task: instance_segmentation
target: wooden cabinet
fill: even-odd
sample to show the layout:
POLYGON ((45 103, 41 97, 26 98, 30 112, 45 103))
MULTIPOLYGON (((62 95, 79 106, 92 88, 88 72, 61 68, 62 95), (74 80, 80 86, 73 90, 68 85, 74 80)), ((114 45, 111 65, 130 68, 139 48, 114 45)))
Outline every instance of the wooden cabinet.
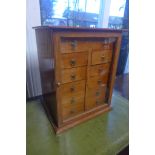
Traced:
POLYGON ((107 111, 111 110, 111 101, 116 71, 119 52, 120 51, 121 35, 122 31, 120 30, 86 28, 52 27, 44 26, 39 27, 35 27, 37 44, 39 62, 43 96, 43 104, 45 108, 48 115, 49 119, 53 126, 56 133, 59 133, 78 124, 94 117, 107 111))

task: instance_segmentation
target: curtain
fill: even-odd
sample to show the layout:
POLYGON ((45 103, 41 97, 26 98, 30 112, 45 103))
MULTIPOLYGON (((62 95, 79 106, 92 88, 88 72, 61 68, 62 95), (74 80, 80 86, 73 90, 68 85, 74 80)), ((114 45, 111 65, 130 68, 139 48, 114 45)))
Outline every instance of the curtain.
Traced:
POLYGON ((26 80, 27 92, 28 98, 37 96, 42 94, 41 84, 40 80, 40 76, 38 60, 37 50, 36 43, 35 32, 33 28, 32 27, 41 25, 40 16, 40 9, 39 0, 27 0, 27 4, 26 21, 26 58, 26 80))

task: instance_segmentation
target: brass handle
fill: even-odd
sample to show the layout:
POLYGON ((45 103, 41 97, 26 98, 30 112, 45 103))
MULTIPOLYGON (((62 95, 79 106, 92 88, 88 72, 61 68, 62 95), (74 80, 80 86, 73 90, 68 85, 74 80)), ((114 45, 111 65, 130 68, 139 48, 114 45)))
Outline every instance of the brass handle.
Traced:
POLYGON ((73 97, 71 100, 71 104, 75 103, 75 99, 73 97))
POLYGON ((75 59, 71 59, 70 61, 70 65, 73 66, 75 66, 76 62, 75 59))
POLYGON ((99 68, 98 71, 99 73, 102 72, 102 68, 99 68))
POLYGON ((105 38, 104 40, 104 44, 108 44, 109 42, 109 38, 105 38))
POLYGON ((70 89, 71 92, 74 92, 75 91, 75 87, 73 85, 70 89))
POLYGON ((61 84, 59 81, 56 85, 59 87, 61 84))
POLYGON ((100 84, 103 82, 100 80, 98 80, 97 83, 100 84))
POLYGON ((72 48, 75 48, 77 45, 77 41, 75 40, 76 41, 72 41, 71 44, 72 48))
POLYGON ((96 104, 99 104, 99 101, 96 101, 96 104))
POLYGON ((96 96, 99 96, 100 94, 101 93, 97 91, 96 94, 96 96))
POLYGON ((75 80, 76 76, 75 74, 72 74, 71 77, 72 80, 75 80))
POLYGON ((106 84, 101 84, 102 87, 106 87, 106 84))
POLYGON ((72 109, 70 112, 72 114, 76 112, 76 111, 72 109))
POLYGON ((101 56, 101 61, 105 60, 105 56, 103 56, 105 55, 101 56))
POLYGON ((103 44, 104 49, 109 49, 109 44, 103 44))

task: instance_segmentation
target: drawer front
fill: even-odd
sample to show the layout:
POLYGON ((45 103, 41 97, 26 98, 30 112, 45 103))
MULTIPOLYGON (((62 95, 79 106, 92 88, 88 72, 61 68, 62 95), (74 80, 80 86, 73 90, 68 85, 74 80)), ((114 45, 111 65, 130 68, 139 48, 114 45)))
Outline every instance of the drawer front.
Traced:
POLYGON ((94 98, 89 98, 87 99, 86 100, 85 109, 88 110, 95 108, 97 106, 105 104, 105 101, 103 97, 103 99, 101 98, 98 99, 94 98))
POLYGON ((110 69, 110 63, 105 63, 107 64, 97 65, 89 67, 88 71, 89 73, 89 77, 100 76, 104 76, 104 75, 109 73, 110 69))
POLYGON ((83 80, 81 81, 74 82, 70 83, 64 84, 60 87, 61 96, 62 100, 62 104, 63 103, 67 102, 65 101, 70 102, 70 99, 73 97, 79 97, 77 96, 82 97, 86 96, 85 95, 85 81, 83 80))
POLYGON ((82 52, 78 53, 74 53, 62 54, 61 57, 61 68, 69 68, 83 66, 87 65, 88 53, 86 52, 82 52))
POLYGON ((93 49, 94 50, 112 50, 113 48, 113 43, 106 43, 98 41, 99 42, 93 42, 91 45, 91 46, 93 49))
POLYGON ((106 74, 105 75, 101 77, 96 77, 98 76, 94 77, 89 77, 87 81, 87 87, 90 88, 94 88, 103 87, 107 84, 108 80, 108 76, 110 75, 106 74))
POLYGON ((102 87, 100 87, 96 89, 88 88, 86 90, 86 101, 85 106, 86 110, 88 110, 92 108, 105 103, 106 90, 106 86, 102 87))
POLYGON ((85 41, 71 40, 61 40, 60 45, 60 49, 61 53, 67 53, 78 52, 87 51, 88 49, 87 44, 89 44, 85 41))
POLYGON ((64 107, 62 108, 63 120, 68 119, 66 118, 71 118, 71 117, 81 113, 84 112, 84 100, 83 103, 77 105, 67 106, 69 107, 64 107))
POLYGON ((110 50, 104 50, 102 51, 94 51, 92 52, 91 63, 92 65, 105 63, 110 62, 111 62, 112 56, 112 51, 110 50))
POLYGON ((64 120, 71 117, 83 112, 84 112, 84 105, 85 89, 85 81, 83 80, 81 81, 80 81, 69 83, 62 85, 60 89, 61 89, 61 104, 62 108, 63 120, 64 120))
POLYGON ((68 108, 74 106, 79 106, 80 104, 84 104, 84 96, 82 93, 81 95, 78 94, 74 95, 74 96, 63 99, 62 99, 61 103, 63 108, 64 107, 68 108))
POLYGON ((62 83, 66 83, 80 80, 84 80, 86 77, 86 67, 77 67, 79 68, 65 69, 61 70, 61 81, 62 83))

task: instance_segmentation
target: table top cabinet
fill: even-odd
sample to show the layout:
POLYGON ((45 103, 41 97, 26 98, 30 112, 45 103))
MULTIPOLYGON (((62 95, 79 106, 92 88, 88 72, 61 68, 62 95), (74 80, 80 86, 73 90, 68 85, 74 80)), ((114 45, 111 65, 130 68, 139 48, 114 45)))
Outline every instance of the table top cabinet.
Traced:
POLYGON ((49 119, 56 133, 62 132, 76 125, 94 117, 110 110, 111 108, 111 101, 117 65, 120 48, 122 30, 117 30, 98 28, 86 28, 64 27, 41 26, 39 27, 35 27, 37 46, 38 55, 40 72, 42 87, 43 97, 43 104, 46 110, 49 119))

